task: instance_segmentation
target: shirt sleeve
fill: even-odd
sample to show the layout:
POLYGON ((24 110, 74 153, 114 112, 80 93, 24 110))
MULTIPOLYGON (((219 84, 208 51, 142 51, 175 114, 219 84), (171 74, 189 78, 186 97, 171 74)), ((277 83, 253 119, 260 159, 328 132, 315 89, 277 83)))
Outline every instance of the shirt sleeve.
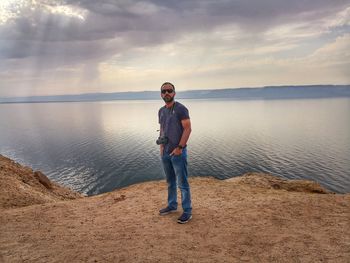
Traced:
POLYGON ((182 107, 181 107, 177 113, 178 115, 179 120, 191 119, 190 118, 188 109, 184 106, 182 107))

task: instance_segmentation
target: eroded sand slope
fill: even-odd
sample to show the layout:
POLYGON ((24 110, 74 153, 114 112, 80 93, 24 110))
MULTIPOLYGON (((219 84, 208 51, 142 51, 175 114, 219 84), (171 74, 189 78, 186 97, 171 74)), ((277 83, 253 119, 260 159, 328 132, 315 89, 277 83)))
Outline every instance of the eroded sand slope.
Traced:
MULTIPOLYGON (((288 181, 264 174, 248 174, 244 176, 222 181, 207 177, 195 177, 190 179, 193 199, 193 220, 183 226, 175 222, 181 211, 167 216, 158 216, 158 209, 165 205, 167 189, 164 181, 142 183, 97 196, 80 198, 68 201, 51 200, 52 195, 48 194, 48 202, 28 202, 22 207, 10 205, 3 196, 1 198, 0 213, 0 262, 236 262, 350 262, 350 195, 341 195, 328 193, 317 184, 307 181, 288 181)), ((6 194, 10 181, 6 183, 5 190, 1 180, 1 196, 6 194)), ((22 192, 17 198, 23 198, 22 192)), ((73 195, 68 198, 80 197, 73 195)), ((15 167, 12 172, 17 173, 15 167)))

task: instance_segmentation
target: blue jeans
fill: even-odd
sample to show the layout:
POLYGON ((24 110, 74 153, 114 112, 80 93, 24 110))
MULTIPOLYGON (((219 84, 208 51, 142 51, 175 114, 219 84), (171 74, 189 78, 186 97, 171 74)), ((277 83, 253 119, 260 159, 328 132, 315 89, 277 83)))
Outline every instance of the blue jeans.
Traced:
POLYGON ((175 156, 176 155, 171 156, 166 153, 163 154, 162 159, 162 165, 165 173, 168 186, 168 207, 172 209, 177 209, 177 184, 181 192, 182 207, 184 212, 191 214, 192 210, 190 188, 188 181, 187 160, 187 152, 186 148, 184 148, 181 155, 175 156))

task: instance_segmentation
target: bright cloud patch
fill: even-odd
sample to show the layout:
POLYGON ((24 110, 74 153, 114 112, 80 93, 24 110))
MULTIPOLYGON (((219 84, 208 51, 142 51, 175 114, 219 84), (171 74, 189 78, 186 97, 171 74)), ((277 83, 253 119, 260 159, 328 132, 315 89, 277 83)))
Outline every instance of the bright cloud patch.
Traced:
POLYGON ((64 15, 70 17, 74 17, 79 19, 84 20, 87 13, 87 11, 80 8, 67 5, 62 5, 60 6, 44 6, 53 14, 57 14, 64 15))
POLYGON ((24 0, 1 0, 0 3, 0 25, 3 24, 4 24, 9 20, 17 17, 20 16, 20 10, 24 7, 28 5, 28 1, 24 0))

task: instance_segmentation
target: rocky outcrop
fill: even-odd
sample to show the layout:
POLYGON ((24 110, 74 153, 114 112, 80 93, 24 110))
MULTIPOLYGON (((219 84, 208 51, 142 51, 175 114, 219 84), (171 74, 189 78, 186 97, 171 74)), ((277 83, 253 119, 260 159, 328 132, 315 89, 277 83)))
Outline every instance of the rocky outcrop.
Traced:
POLYGON ((289 180, 281 178, 267 174, 261 173, 247 173, 243 175, 245 176, 241 176, 228 179, 226 181, 235 183, 236 184, 248 185, 253 187, 271 189, 280 190, 284 190, 292 192, 298 192, 313 193, 326 194, 330 192, 325 189, 319 184, 313 181, 307 180, 289 180))
POLYGON ((36 204, 41 204, 49 202, 54 202, 74 199, 82 197, 82 195, 67 188, 50 181, 41 171, 34 171, 30 168, 21 165, 8 158, 0 155, 0 208, 8 208, 21 207, 36 204))
POLYGON ((34 171, 34 176, 40 183, 46 187, 46 188, 51 190, 53 188, 52 185, 51 181, 40 171, 36 171, 35 173, 34 171))

